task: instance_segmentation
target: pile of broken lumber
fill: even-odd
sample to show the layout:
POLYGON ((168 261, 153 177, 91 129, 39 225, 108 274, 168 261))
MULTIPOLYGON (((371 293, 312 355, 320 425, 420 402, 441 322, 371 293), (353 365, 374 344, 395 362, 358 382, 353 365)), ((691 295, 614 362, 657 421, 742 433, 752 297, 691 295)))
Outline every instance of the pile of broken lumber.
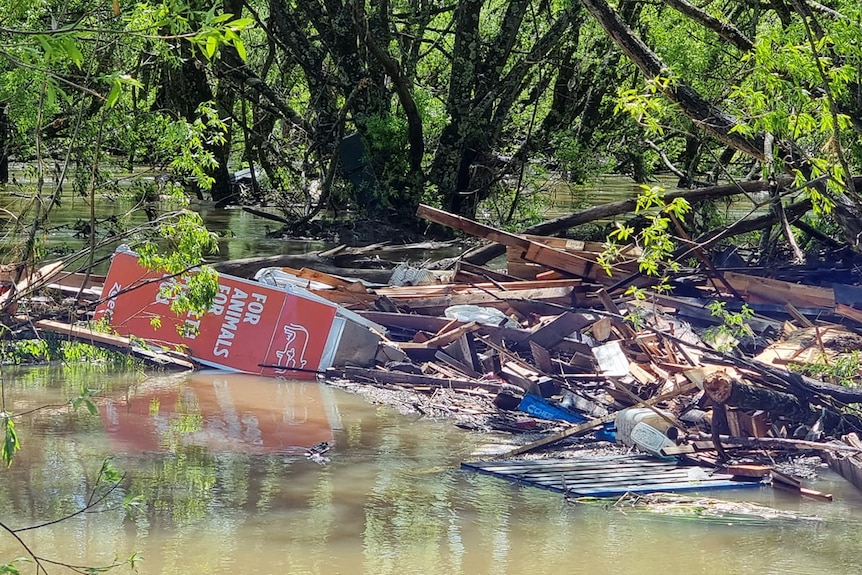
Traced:
MULTIPOLYGON (((272 283, 287 281, 354 311, 386 329, 386 340, 378 350, 374 368, 342 366, 327 371, 328 378, 424 393, 439 399, 441 390, 458 398, 443 411, 488 416, 479 427, 495 427, 509 431, 545 429, 550 433, 505 455, 516 455, 580 437, 612 437, 614 420, 629 407, 651 410, 666 421, 672 445, 664 445, 656 454, 726 468, 742 476, 771 471, 759 466, 783 453, 818 452, 849 477, 862 481, 862 446, 851 433, 862 430, 862 421, 855 408, 862 400, 862 389, 808 376, 806 366, 837 361, 862 349, 862 309, 856 308, 858 287, 832 282, 828 285, 803 284, 774 277, 754 269, 721 270, 709 265, 711 276, 674 282, 675 293, 651 293, 646 303, 629 301, 623 287, 635 282, 648 288, 648 279, 637 275, 638 248, 630 247, 609 275, 598 262, 602 245, 550 237, 512 234, 422 205, 420 216, 506 247, 506 269, 493 269, 459 260, 450 270, 401 275, 398 282, 375 283, 351 279, 315 268, 267 268, 272 283), (753 336, 745 343, 748 353, 722 351, 701 341, 699 329, 719 321, 709 313, 708 302, 724 298, 729 308, 745 303, 757 312, 747 320, 753 336), (847 435, 845 444, 830 440, 847 435)), ((78 301, 99 291, 88 275, 86 289, 72 286, 78 276, 62 276, 53 268, 12 284, 12 293, 29 295, 45 289, 74 294, 78 301)), ((15 318, 39 331, 50 330, 87 339, 68 325, 41 321, 23 304, 15 318)), ((160 353, 158 360, 188 366, 183 360, 160 353)), ((850 380, 859 379, 858 362, 850 380)), ((112 340, 113 346, 130 347, 112 340)))
MULTIPOLYGON (((721 277, 683 285, 686 295, 652 294, 647 303, 629 301, 618 288, 622 277, 636 282, 637 248, 627 250, 633 261, 620 263, 610 276, 596 263, 602 246, 585 242, 508 233, 425 206, 419 209, 422 217, 507 246, 507 269, 503 272, 461 262, 454 268, 450 284, 375 288, 354 283, 347 285, 307 270, 293 270, 296 276, 324 283, 318 293, 350 306, 387 329, 391 344, 378 356, 378 367, 334 369, 328 376, 431 393, 442 388, 469 391, 487 414, 507 410, 513 415, 503 429, 534 429, 524 419, 553 419, 562 430, 510 452, 509 457, 608 428, 623 410, 633 407, 652 409, 673 421, 674 445, 663 448, 659 455, 725 467, 740 475, 769 473, 760 463, 777 459, 779 454, 817 453, 862 478, 862 447, 849 436, 846 444, 830 440, 862 429, 855 404, 862 402, 862 389, 809 377, 803 368, 857 353, 862 347, 862 311, 854 307, 855 288, 843 285, 806 285, 757 275, 758 270, 712 271, 721 277), (727 353, 703 342, 687 321, 699 328, 718 322, 709 312, 707 303, 718 298, 752 307, 757 312, 749 320, 751 357, 737 349, 727 353), (479 319, 447 317, 447 310, 464 305, 498 310, 499 315, 479 319), (628 321, 636 311, 641 322, 628 321)), ((800 491, 795 482, 775 471, 774 479, 800 491)), ((850 379, 860 380, 858 363, 850 379)))

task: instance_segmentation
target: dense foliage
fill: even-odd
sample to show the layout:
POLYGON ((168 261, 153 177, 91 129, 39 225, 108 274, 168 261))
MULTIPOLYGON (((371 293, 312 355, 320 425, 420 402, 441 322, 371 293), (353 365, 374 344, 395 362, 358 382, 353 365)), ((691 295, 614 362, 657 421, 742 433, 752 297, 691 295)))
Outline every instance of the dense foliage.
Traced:
POLYGON ((718 2, 580 0, 355 1, 227 0, 219 3, 196 0, 105 4, 88 0, 15 0, 0 7, 0 136, 4 154, 32 168, 42 199, 37 210, 48 210, 60 181, 72 175, 80 192, 101 191, 110 181, 104 166, 155 166, 183 179, 184 190, 224 203, 274 201, 291 221, 305 222, 323 211, 349 209, 362 218, 393 219, 412 214, 419 201, 437 202, 447 209, 473 216, 485 200, 503 224, 517 225, 517 203, 527 206, 535 175, 552 172, 577 182, 597 173, 623 172, 643 183, 654 171, 672 169, 685 185, 791 173, 800 184, 816 179, 808 189, 816 208, 831 211, 852 238, 859 197, 849 177, 862 161, 862 89, 860 85, 861 8, 852 1, 776 0, 764 5, 730 0, 718 2), (250 186, 232 185, 231 172, 249 167, 250 186))

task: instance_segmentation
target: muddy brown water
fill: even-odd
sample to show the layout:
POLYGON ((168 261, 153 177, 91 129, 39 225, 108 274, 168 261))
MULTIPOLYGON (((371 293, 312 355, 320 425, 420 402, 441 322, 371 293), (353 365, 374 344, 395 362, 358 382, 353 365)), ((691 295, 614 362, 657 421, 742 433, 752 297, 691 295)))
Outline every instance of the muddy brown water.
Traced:
MULTIPOLYGON (((121 487, 107 496, 105 506, 41 528, 17 532, 24 544, 45 559, 80 565, 103 565, 139 552, 138 574, 408 574, 543 574, 686 575, 702 573, 846 574, 862 572, 862 549, 857 540, 862 517, 862 494, 825 468, 809 486, 835 495, 833 504, 801 499, 767 488, 711 492, 709 496, 751 501, 823 519, 819 522, 750 522, 677 519, 567 503, 561 495, 459 470, 460 462, 507 438, 459 430, 448 422, 411 417, 325 385, 212 372, 175 376, 111 370, 97 366, 2 368, 6 410, 17 414, 39 406, 63 404, 84 385, 101 390, 97 417, 55 406, 16 419, 23 447, 10 468, 0 468, 0 522, 11 530, 40 525, 74 513, 87 503, 103 460, 108 456, 125 475, 121 487), (128 517, 119 504, 128 495, 142 495, 139 513, 128 517), (333 447, 318 462, 306 456, 306 449, 325 441, 333 447)), ((236 210, 203 212, 209 227, 222 232, 220 260, 278 253, 302 253, 327 247, 321 243, 272 241, 262 236, 272 224, 236 210)), ((633 195, 637 187, 619 179, 588 189, 557 192, 549 216, 565 212, 570 205, 599 203, 633 195)), ((68 201, 56 214, 55 231, 45 240, 49 246, 75 245, 78 241, 69 230, 83 211, 81 199, 68 201)), ((0 565, 28 554, 12 536, 0 530, 0 565)), ((120 213, 123 206, 100 203, 102 213, 120 213)), ((33 563, 16 563, 22 573, 36 573, 33 563)), ((49 574, 70 572, 58 566, 47 565, 49 574)))
MULTIPOLYGON (((143 558, 136 570, 143 575, 193 573, 308 574, 512 574, 545 573, 663 575, 703 573, 829 574, 861 572, 862 556, 857 536, 862 516, 862 494, 824 468, 810 486, 835 494, 835 503, 799 499, 767 487, 703 493, 715 497, 751 501, 823 519, 817 522, 775 521, 746 522, 675 519, 567 503, 561 495, 458 469, 497 437, 457 429, 450 423, 403 415, 386 406, 373 405, 356 396, 316 382, 285 381, 212 371, 187 375, 141 374, 82 367, 3 368, 7 409, 18 414, 37 406, 61 404, 85 383, 102 391, 97 416, 54 406, 19 419, 22 448, 11 467, 0 471, 0 519, 12 530, 51 521, 78 510, 88 499, 103 459, 108 456, 125 475, 121 488, 107 497, 105 506, 59 523, 19 533, 25 543, 42 557, 82 565, 105 564, 136 552, 143 558), (130 493, 144 496, 140 512, 129 518, 118 505, 130 493), (324 441, 332 446, 321 462, 307 458, 305 449, 324 441)), ((0 534, 0 564, 26 554, 19 544, 7 534, 0 534)), ((22 572, 36 572, 32 564, 19 564, 22 572)))

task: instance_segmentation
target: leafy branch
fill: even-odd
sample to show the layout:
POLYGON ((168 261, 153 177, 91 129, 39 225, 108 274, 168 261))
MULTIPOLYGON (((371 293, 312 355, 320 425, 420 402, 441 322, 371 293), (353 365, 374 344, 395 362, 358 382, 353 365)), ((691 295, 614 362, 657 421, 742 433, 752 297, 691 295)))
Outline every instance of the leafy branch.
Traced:
MULTIPOLYGON (((125 477, 114 465, 110 458, 105 458, 96 478, 95 484, 88 497, 86 504, 78 510, 56 519, 29 526, 14 529, 0 520, 0 529, 13 537, 25 552, 27 556, 17 558, 11 562, 0 565, 0 574, 19 575, 20 571, 15 563, 33 561, 37 569, 37 573, 47 573, 46 565, 62 567, 83 575, 90 575, 100 573, 128 564, 133 570, 141 558, 136 551, 124 560, 116 560, 106 565, 97 566, 73 564, 47 558, 37 554, 22 537, 21 533, 27 532, 57 524, 82 514, 98 510, 103 511, 107 509, 102 505, 120 486, 125 477)), ((121 503, 127 514, 132 512, 140 505, 140 497, 127 497, 121 503)))

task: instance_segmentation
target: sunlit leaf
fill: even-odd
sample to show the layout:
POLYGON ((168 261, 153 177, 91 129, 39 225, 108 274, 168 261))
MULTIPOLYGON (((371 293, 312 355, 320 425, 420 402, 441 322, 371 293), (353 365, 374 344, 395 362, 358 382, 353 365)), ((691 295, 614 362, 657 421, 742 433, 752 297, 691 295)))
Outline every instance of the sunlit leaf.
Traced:
POLYGON ((237 29, 243 29, 253 25, 255 21, 251 18, 242 18, 231 21, 229 24, 232 28, 237 29))
POLYGON ((111 109, 117 102, 121 93, 121 87, 119 81, 115 81, 112 86, 111 90, 108 95, 106 99, 106 106, 111 109))
POLYGON ((233 45, 242 61, 247 61, 247 54, 245 46, 241 39, 237 38, 233 41, 233 45))
POLYGON ((10 467, 15 453, 20 449, 20 445, 14 421, 8 413, 4 412, 0 414, 0 428, 2 428, 4 433, 4 438, 0 452, 0 457, 10 467))
POLYGON ((218 42, 217 38, 213 35, 208 35, 204 48, 204 53, 210 60, 214 55, 218 46, 218 42))

